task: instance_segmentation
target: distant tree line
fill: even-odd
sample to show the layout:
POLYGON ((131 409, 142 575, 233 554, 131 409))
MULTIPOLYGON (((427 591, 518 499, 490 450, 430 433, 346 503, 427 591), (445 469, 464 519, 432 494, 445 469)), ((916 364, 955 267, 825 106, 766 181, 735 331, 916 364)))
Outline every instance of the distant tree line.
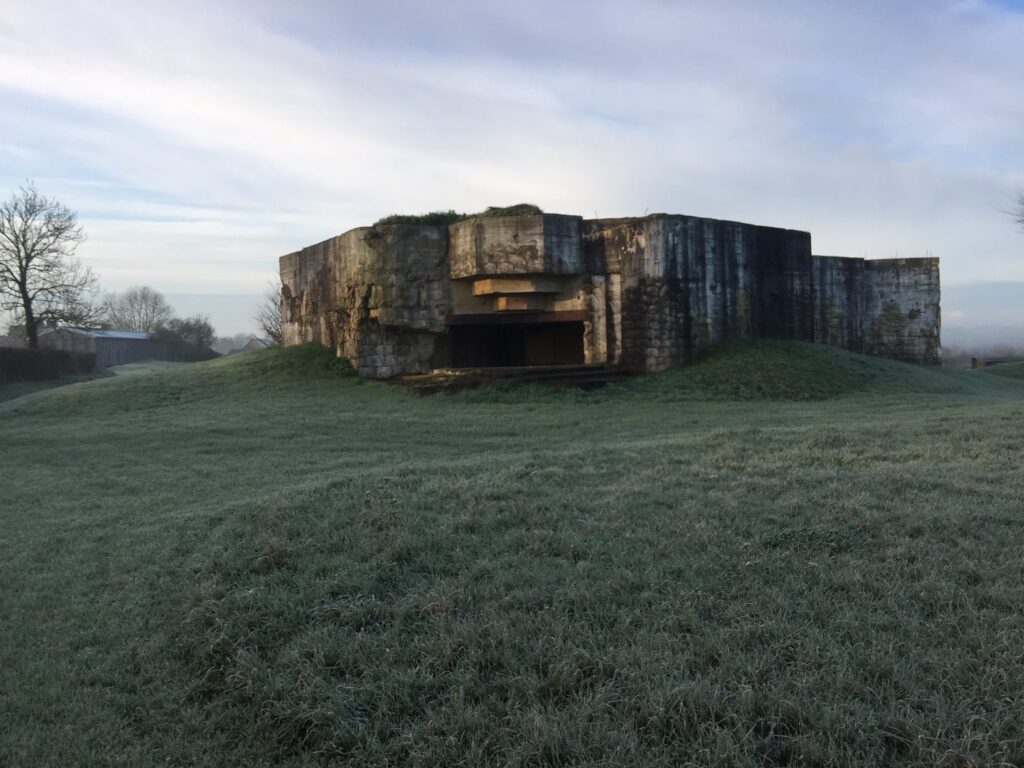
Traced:
POLYGON ((135 286, 121 293, 108 294, 103 303, 103 324, 111 328, 149 333, 166 346, 169 359, 181 361, 197 361, 215 357, 219 354, 212 348, 216 337, 214 329, 206 317, 198 315, 187 318, 176 318, 171 307, 161 293, 148 286, 135 286))
POLYGON ((216 352, 222 355, 226 355, 239 350, 247 344, 252 338, 252 334, 241 333, 228 336, 221 336, 216 338, 212 347, 216 352))
MULTIPOLYGON (((75 257, 76 250, 86 237, 75 212, 56 200, 40 194, 31 182, 27 182, 6 201, 0 204, 0 312, 10 313, 15 318, 9 338, 16 338, 31 349, 38 349, 40 332, 65 326, 92 328, 109 328, 149 333, 165 344, 171 358, 188 362, 217 356, 214 346, 225 347, 224 353, 244 346, 251 337, 245 334, 219 341, 207 317, 200 315, 184 318, 177 317, 163 295, 149 286, 136 286, 98 298, 98 278, 75 257)), ((265 339, 272 343, 281 342, 281 289, 279 281, 265 293, 253 319, 265 339)))
POLYGON ((1017 358, 1024 359, 1024 345, 1003 343, 1002 344, 982 345, 964 347, 960 346, 944 345, 941 352, 942 366, 956 368, 971 368, 973 358, 1017 358))
POLYGON ((154 333, 154 338, 166 345, 169 360, 192 362, 210 359, 219 355, 212 347, 216 338, 214 329, 205 317, 197 315, 189 318, 172 318, 157 328, 154 333))

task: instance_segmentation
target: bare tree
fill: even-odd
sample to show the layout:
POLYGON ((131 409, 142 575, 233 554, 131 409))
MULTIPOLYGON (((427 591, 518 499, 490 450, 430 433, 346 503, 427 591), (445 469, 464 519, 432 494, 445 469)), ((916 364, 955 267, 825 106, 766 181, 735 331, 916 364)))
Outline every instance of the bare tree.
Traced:
POLYGON ((0 205, 0 309, 12 311, 24 325, 29 347, 37 349, 39 327, 61 324, 91 324, 99 318, 98 308, 90 299, 96 285, 96 277, 74 257, 75 250, 84 239, 84 232, 78 224, 76 214, 58 201, 43 196, 28 182, 8 200, 0 205))
POLYGON ((264 337, 276 344, 281 344, 283 337, 282 288, 280 280, 270 284, 264 294, 255 317, 257 325, 264 337))
POLYGON ((114 328, 152 333, 172 318, 174 312, 161 293, 147 286, 134 286, 120 294, 114 293, 108 295, 105 300, 104 307, 107 322, 114 328))

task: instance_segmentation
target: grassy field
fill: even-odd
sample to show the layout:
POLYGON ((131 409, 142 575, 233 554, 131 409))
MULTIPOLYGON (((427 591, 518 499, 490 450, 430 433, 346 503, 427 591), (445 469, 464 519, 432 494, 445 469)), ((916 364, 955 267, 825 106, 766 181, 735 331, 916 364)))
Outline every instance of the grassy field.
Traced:
POLYGON ((60 378, 37 381, 0 382, 0 402, 22 397, 33 393, 65 386, 87 382, 110 375, 106 371, 84 374, 64 376, 60 378))
POLYGON ((983 766, 1024 764, 1024 370, 932 371, 805 344, 764 343, 726 348, 692 366, 588 392, 505 386, 427 397, 356 378, 317 347, 270 350, 136 376, 108 378, 0 402, 0 765, 5 766, 458 766, 983 766))
POLYGON ((87 382, 116 375, 125 376, 131 376, 142 375, 181 366, 182 363, 158 361, 146 361, 148 362, 126 364, 85 374, 63 376, 59 378, 36 381, 25 381, 9 383, 0 383, 0 402, 23 397, 38 392, 87 382))

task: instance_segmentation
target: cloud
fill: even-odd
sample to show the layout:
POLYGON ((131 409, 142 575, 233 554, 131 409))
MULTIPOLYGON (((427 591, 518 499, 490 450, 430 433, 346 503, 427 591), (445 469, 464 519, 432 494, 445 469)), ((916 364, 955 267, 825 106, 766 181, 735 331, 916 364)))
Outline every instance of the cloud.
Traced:
POLYGON ((159 4, 74 0, 54 5, 9 0, 0 14, 0 87, 10 108, 0 115, 0 183, 9 188, 27 176, 78 209, 91 236, 81 254, 115 287, 144 282, 181 292, 260 292, 278 255, 389 213, 534 201, 549 210, 610 216, 665 210, 810 229, 819 252, 872 257, 936 255, 943 259, 943 280, 1024 279, 1024 241, 998 208, 1024 177, 1024 103, 1018 92, 1024 77, 1024 16, 1013 4, 985 2, 698 1, 689 3, 524 0, 514 5, 470 2, 224 2, 159 4))

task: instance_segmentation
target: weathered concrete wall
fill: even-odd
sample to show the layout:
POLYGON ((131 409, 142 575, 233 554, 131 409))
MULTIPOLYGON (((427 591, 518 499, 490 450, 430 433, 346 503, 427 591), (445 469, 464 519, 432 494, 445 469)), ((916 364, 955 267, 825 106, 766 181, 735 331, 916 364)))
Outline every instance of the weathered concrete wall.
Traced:
POLYGON ((580 237, 581 217, 549 214, 526 214, 509 216, 484 216, 474 217, 451 225, 451 274, 452 278, 529 274, 582 274, 584 270, 580 237))
POLYGON ((939 260, 931 258, 879 260, 814 256, 815 340, 855 351, 913 362, 935 364, 939 362, 941 329, 939 260))
POLYGON ((284 307, 284 344, 316 341, 336 349, 338 355, 349 359, 362 375, 381 378, 400 373, 422 372, 447 362, 438 346, 439 337, 447 332, 446 319, 450 303, 448 271, 448 232, 446 226, 401 224, 370 228, 360 228, 281 258, 284 307))
POLYGON ((639 219, 608 219, 583 222, 584 256, 588 270, 620 273, 619 297, 621 318, 621 361, 637 370, 659 370, 692 357, 697 352, 723 340, 755 337, 810 338, 813 326, 812 314, 810 237, 808 233, 722 221, 675 215, 654 215, 639 219))
POLYGON ((863 259, 815 256, 812 263, 814 294, 814 340, 858 352, 864 351, 864 338, 863 327, 865 312, 864 277, 865 263, 863 259))
POLYGON ((906 361, 936 364, 940 362, 941 315, 940 304, 941 291, 938 259, 932 258, 874 260, 865 262, 865 296, 864 351, 869 354, 879 355, 906 361))

